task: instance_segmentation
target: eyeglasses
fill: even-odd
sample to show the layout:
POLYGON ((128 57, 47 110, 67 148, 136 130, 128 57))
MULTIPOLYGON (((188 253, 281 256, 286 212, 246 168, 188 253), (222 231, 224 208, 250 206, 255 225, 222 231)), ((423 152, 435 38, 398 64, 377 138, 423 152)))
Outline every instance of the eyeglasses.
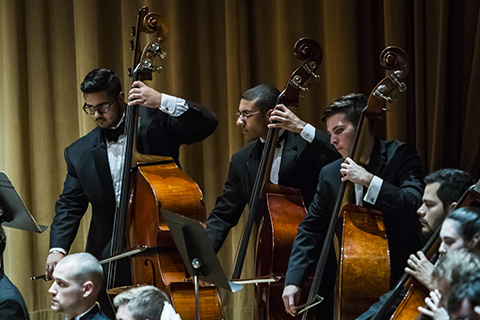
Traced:
POLYGON ((241 112, 237 112, 235 115, 237 120, 241 118, 244 120, 245 120, 250 117, 256 114, 260 113, 260 111, 251 112, 247 111, 243 111, 241 112))
POLYGON ((109 102, 103 103, 96 106, 91 106, 84 103, 83 108, 84 112, 89 115, 94 115, 95 113, 95 111, 97 111, 102 114, 107 113, 111 110, 110 109, 111 105, 115 102, 118 96, 117 96, 109 102))

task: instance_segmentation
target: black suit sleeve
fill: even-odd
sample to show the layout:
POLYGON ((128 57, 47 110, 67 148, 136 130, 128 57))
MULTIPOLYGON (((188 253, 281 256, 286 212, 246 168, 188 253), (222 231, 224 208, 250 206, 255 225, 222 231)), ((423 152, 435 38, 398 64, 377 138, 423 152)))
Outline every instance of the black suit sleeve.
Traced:
POLYGON ((76 236, 80 222, 88 206, 88 201, 84 193, 78 177, 73 167, 69 158, 68 147, 64 154, 67 165, 67 175, 64 184, 64 189, 59 199, 56 203, 55 210, 56 213, 51 227, 50 238, 50 248, 57 247, 63 248, 68 252, 76 236))
POLYGON ((396 151, 390 162, 392 166, 386 174, 391 175, 397 175, 392 179, 384 179, 376 202, 375 203, 375 208, 382 211, 390 216, 396 216, 397 219, 405 216, 405 214, 409 214, 417 221, 416 211, 421 204, 423 189, 422 176, 423 176, 421 163, 418 154, 409 146, 403 143, 396 151), (394 180, 396 183, 388 182, 394 180))
MULTIPOLYGON (((241 182, 242 177, 239 174, 239 166, 244 168, 247 166, 241 162, 245 160, 239 159, 238 158, 237 154, 234 154, 230 163, 227 181, 225 183, 223 193, 217 198, 215 206, 208 218, 206 224, 206 229, 207 235, 212 242, 215 252, 217 252, 223 244, 231 228, 236 226, 248 201, 242 189, 241 182)), ((247 175, 247 172, 242 173, 247 175)))
POLYGON ((414 149, 404 143, 403 145, 399 146, 394 155, 389 162, 388 173, 385 169, 385 177, 380 176, 384 180, 374 207, 384 213, 384 219, 389 243, 391 264, 391 279, 392 285, 403 274, 407 259, 411 253, 415 252, 421 248, 421 240, 419 236, 419 221, 416 211, 420 206, 422 202, 423 186, 422 178, 423 176, 420 158, 414 149))
POLYGON ((158 108, 155 109, 144 107, 139 108, 139 115, 141 119, 141 124, 137 138, 137 143, 138 150, 142 153, 154 155, 170 156, 174 158, 175 162, 179 165, 179 149, 182 144, 190 144, 201 141, 213 133, 218 123, 216 115, 210 110, 192 101, 187 101, 188 108, 184 113, 179 116, 175 117, 163 112, 158 108))
POLYGON ((0 302, 0 319, 17 320, 27 320, 29 319, 28 315, 25 315, 24 311, 20 303, 17 301, 13 299, 9 299, 1 301, 0 302))
POLYGON ((314 139, 312 142, 312 144, 319 148, 321 148, 323 152, 322 151, 323 156, 325 159, 324 163, 327 164, 339 158, 340 154, 336 151, 335 147, 330 143, 329 136, 325 133, 319 129, 315 129, 315 134, 314 139))
POLYGON ((333 164, 323 168, 320 172, 316 193, 310 206, 306 217, 303 222, 299 225, 296 238, 293 245, 286 276, 285 285, 292 284, 302 287, 305 280, 311 271, 319 256, 324 242, 333 209, 333 204, 336 198, 336 192, 340 185, 339 181, 340 177, 336 178, 340 175, 337 169, 338 165, 333 164))
POLYGON ((199 104, 192 101, 186 101, 189 107, 187 111, 177 118, 182 125, 184 134, 183 133, 184 139, 183 144, 190 144, 204 140, 206 138, 212 134, 218 125, 218 121, 217 117, 213 111, 199 104))

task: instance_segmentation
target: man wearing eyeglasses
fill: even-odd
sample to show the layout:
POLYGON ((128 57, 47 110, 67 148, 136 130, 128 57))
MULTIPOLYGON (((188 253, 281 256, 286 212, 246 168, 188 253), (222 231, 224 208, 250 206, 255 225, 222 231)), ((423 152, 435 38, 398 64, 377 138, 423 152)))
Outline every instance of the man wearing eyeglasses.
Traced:
POLYGON ((263 146, 269 128, 281 128, 279 143, 276 149, 272 166, 271 182, 282 185, 300 189, 307 209, 313 198, 318 180, 319 171, 325 165, 341 157, 330 143, 326 134, 300 119, 289 109, 283 105, 276 105, 276 100, 280 93, 277 89, 268 85, 262 84, 245 91, 240 101, 236 124, 241 130, 246 140, 251 142, 232 156, 227 179, 224 186, 223 193, 217 198, 215 207, 210 214, 206 223, 206 230, 216 252, 221 248, 231 228, 237 225, 245 206, 249 202, 263 150, 263 146))
MULTIPOLYGON (((67 165, 67 174, 62 194, 56 204, 55 214, 50 233, 50 251, 46 263, 46 279, 50 279, 56 265, 68 252, 77 233, 80 222, 89 204, 92 204, 92 216, 85 250, 101 260, 109 256, 115 210, 120 200, 122 172, 126 141, 124 130, 126 106, 120 80, 110 69, 96 69, 88 73, 81 86, 85 101, 82 109, 96 122, 97 127, 65 149, 65 158, 67 165)), ((179 147, 183 144, 189 144, 203 140, 213 132, 217 125, 217 118, 213 112, 192 101, 188 101, 161 93, 147 86, 139 81, 135 81, 129 93, 129 105, 142 105, 138 108, 140 125, 137 132, 137 149, 142 153, 154 155, 171 156, 178 165, 179 147)))

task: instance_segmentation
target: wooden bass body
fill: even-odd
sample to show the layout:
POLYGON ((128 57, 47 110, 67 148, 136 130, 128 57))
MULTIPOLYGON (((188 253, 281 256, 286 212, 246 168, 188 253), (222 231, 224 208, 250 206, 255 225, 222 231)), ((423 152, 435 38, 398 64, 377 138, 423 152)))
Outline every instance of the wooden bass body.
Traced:
POLYGON ((336 319, 354 319, 369 308, 380 296, 388 291, 390 286, 390 261, 388 243, 383 219, 383 215, 380 211, 349 204, 344 206, 342 212, 343 222, 342 241, 336 289, 335 309, 336 319))
MULTIPOLYGON (((147 250, 142 254, 131 259, 132 271, 132 283, 137 284, 146 284, 155 286, 169 294, 174 308, 183 320, 195 319, 195 306, 194 285, 191 281, 185 282, 186 275, 182 259, 176 247, 167 224, 162 215, 161 210, 165 209, 191 218, 203 222, 205 221, 205 210, 202 192, 196 183, 187 175, 180 170, 172 159, 167 160, 163 163, 144 165, 139 165, 135 176, 132 180, 136 185, 134 194, 130 200, 126 234, 127 234, 127 246, 132 247, 139 246, 147 246, 147 250)), ((217 289, 213 287, 200 288, 199 301, 201 319, 224 319, 221 303, 217 289)))
MULTIPOLYGON (((267 193, 267 206, 269 214, 265 216, 261 228, 257 244, 256 277, 272 277, 279 278, 279 281, 272 283, 257 284, 255 293, 256 297, 255 320, 291 319, 291 316, 286 313, 283 305, 282 294, 284 287, 284 283, 290 254, 299 224, 303 221, 306 215, 306 211, 301 194, 299 189, 282 187, 283 193, 267 193)), ((311 283, 311 278, 305 282, 302 290, 303 294, 301 301, 306 301, 311 283)), ((313 314, 308 318, 313 320, 313 314)))

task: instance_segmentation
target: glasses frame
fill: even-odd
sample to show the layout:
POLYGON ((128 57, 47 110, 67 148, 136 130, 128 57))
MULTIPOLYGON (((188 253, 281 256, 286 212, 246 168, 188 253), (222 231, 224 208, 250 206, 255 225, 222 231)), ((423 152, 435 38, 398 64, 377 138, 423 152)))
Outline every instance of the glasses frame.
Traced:
POLYGON ((257 111, 246 113, 245 112, 247 111, 237 112, 235 115, 237 120, 241 118, 243 120, 245 120, 256 114, 260 113, 260 110, 257 110, 257 111))
POLYGON ((100 113, 100 114, 104 114, 110 112, 111 105, 117 100, 118 96, 117 94, 117 96, 110 101, 111 102, 103 103, 101 104, 94 107, 95 106, 90 106, 86 104, 86 101, 84 104, 82 108, 84 112, 88 115, 94 115, 96 111, 100 113), (107 110, 103 111, 99 108, 107 108, 105 109, 107 110))

